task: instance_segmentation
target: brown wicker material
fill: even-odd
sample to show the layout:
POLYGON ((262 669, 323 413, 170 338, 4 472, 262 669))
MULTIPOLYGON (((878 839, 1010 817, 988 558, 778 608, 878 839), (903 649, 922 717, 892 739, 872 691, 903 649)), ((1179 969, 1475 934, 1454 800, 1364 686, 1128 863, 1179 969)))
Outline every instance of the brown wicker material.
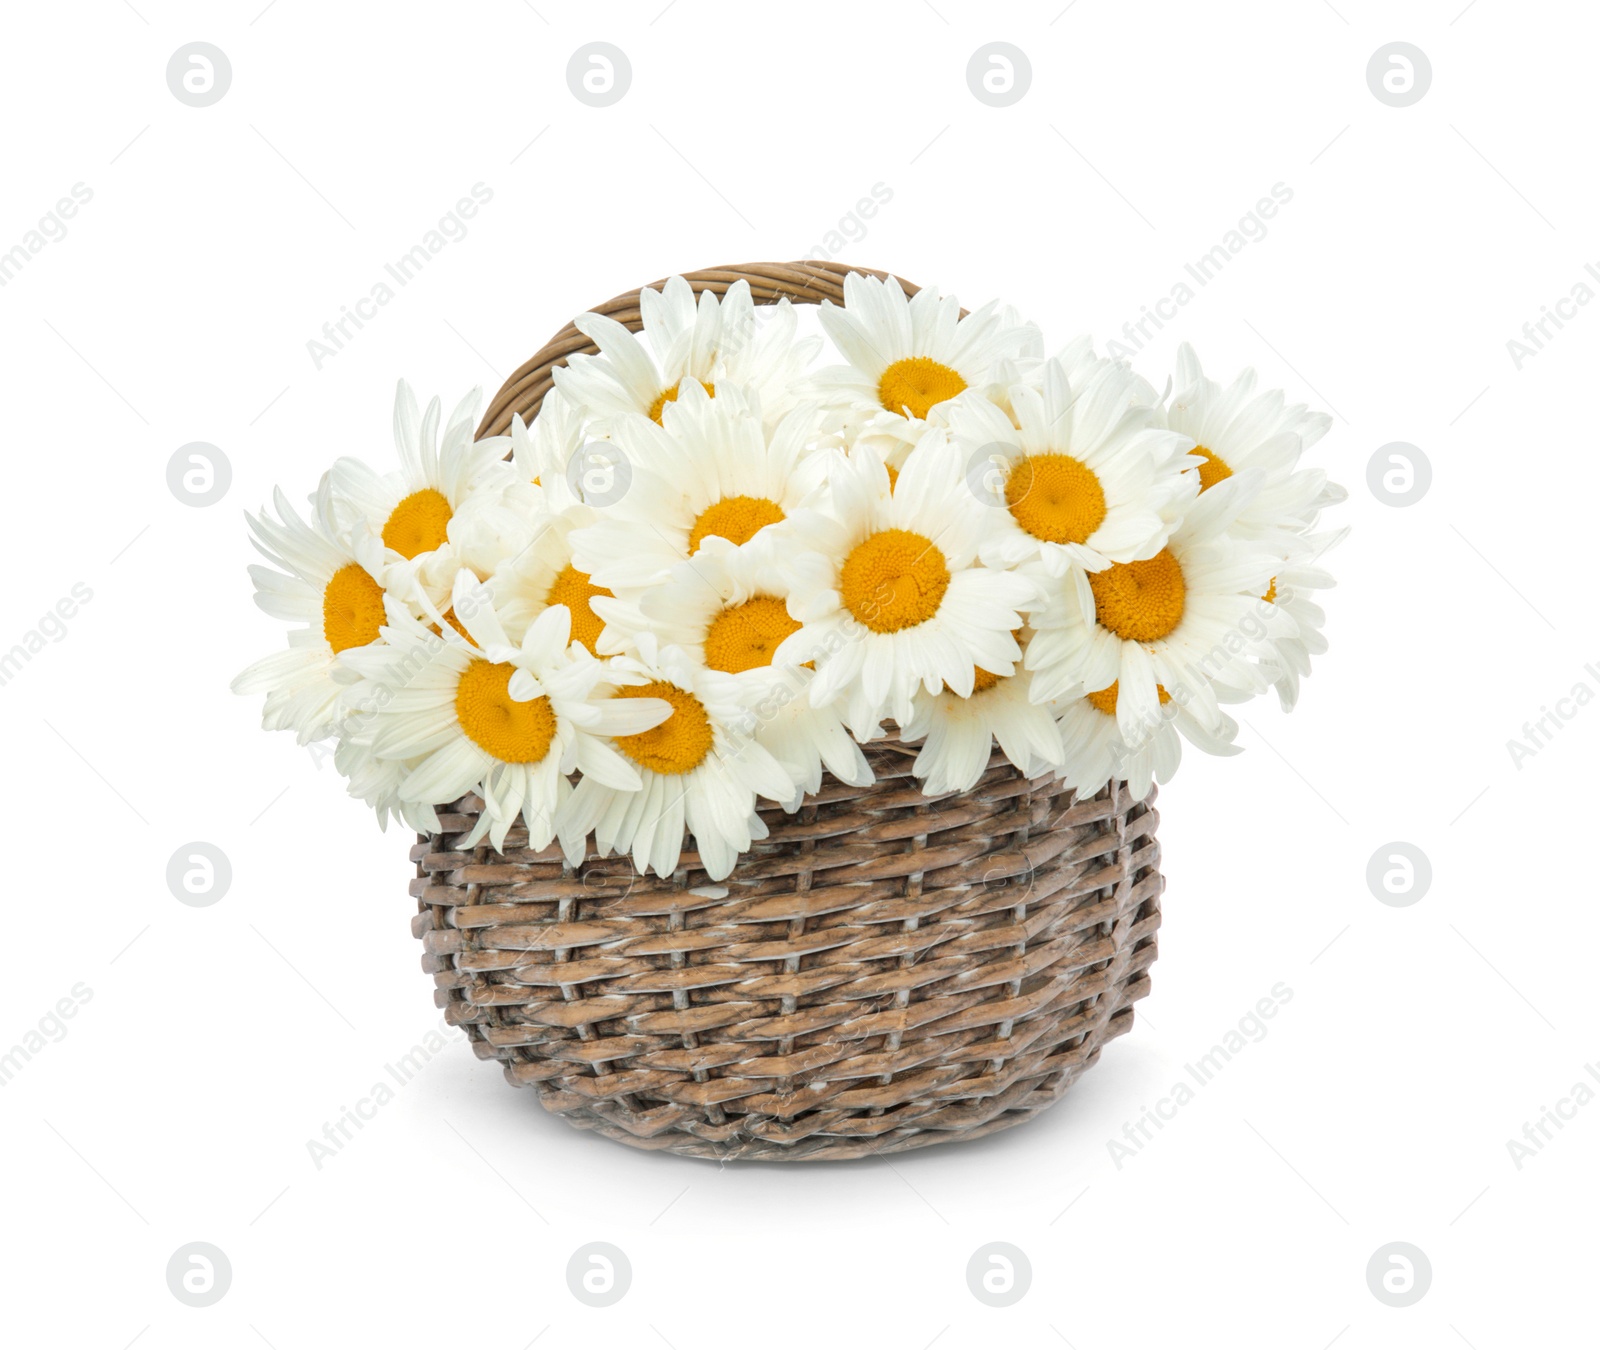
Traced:
MULTIPOLYGON (((716 1159, 846 1159, 977 1137, 1024 1122, 1056 1099, 1132 1021, 1132 1004, 1148 992, 1162 888, 1154 809, 1117 782, 1085 801, 1051 777, 1029 780, 998 752, 970 792, 926 798, 910 772, 915 749, 891 740, 864 748, 878 781, 862 790, 826 777, 797 813, 762 809, 769 830, 722 883, 711 882, 689 847, 671 878, 636 877, 629 860, 592 854, 573 870, 555 846, 532 853, 519 825, 504 847, 458 848, 482 804, 473 796, 440 810, 441 830, 417 843, 416 932, 448 1020, 466 1030, 476 1051, 574 1125, 638 1147, 716 1159)), ((748 276, 759 300, 838 298, 845 267, 795 262, 687 274, 697 291, 748 276)), ((506 384, 479 434, 504 430, 514 409, 531 419, 560 359, 588 345, 569 327, 506 384)), ((638 330, 637 291, 600 308, 638 330)))

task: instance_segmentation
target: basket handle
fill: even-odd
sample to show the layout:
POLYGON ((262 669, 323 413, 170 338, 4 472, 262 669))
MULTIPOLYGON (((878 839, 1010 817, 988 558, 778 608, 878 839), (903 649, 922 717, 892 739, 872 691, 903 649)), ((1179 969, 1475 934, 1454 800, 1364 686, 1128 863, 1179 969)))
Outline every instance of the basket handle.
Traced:
MULTIPOLYGON (((803 260, 785 263, 764 262, 724 266, 683 274, 696 296, 708 291, 721 295, 741 279, 749 284, 755 305, 774 305, 783 298, 798 304, 820 304, 824 299, 842 303, 844 277, 853 272, 883 280, 892 274, 835 262, 803 260)), ((477 438, 508 433, 514 413, 520 413, 526 423, 533 420, 553 383, 550 372, 574 354, 598 352, 595 345, 569 322, 506 381, 488 408, 476 433, 477 438)), ((595 307, 592 312, 603 314, 637 333, 642 327, 638 287, 595 307)), ((896 277, 908 297, 921 288, 896 277)), ((650 284, 653 289, 665 285, 665 279, 650 284)))

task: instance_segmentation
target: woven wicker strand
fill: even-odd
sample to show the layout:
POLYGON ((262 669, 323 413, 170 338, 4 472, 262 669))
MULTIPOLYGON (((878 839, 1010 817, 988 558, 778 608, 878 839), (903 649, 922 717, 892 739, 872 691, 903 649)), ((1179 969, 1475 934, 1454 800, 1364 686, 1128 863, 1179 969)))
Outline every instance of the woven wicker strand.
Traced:
MULTIPOLYGON (((519 825, 501 850, 459 847, 483 806, 471 795, 440 810, 440 828, 415 846, 416 933, 447 1020, 465 1029, 479 1058, 499 1060, 510 1083, 533 1088, 544 1106, 573 1125, 637 1147, 712 1159, 841 1160, 978 1137, 1022 1123, 1050 1104, 1132 1023, 1132 1004, 1148 992, 1160 915, 1158 813, 1115 782, 1085 801, 1052 777, 1029 779, 997 752, 971 791, 926 798, 910 771, 916 749, 890 739, 864 748, 877 780, 862 790, 826 777, 796 813, 762 809, 769 832, 721 883, 708 878, 690 842, 672 877, 636 876, 628 859, 591 855, 574 870, 554 846, 534 853, 519 825)), ((697 293, 748 279, 757 303, 840 299, 845 266, 794 262, 727 267, 686 275, 697 293)), ((555 364, 591 345, 569 325, 500 390, 478 434, 503 432, 514 411, 534 417, 555 364)), ((638 331, 637 290, 598 308, 638 331)))

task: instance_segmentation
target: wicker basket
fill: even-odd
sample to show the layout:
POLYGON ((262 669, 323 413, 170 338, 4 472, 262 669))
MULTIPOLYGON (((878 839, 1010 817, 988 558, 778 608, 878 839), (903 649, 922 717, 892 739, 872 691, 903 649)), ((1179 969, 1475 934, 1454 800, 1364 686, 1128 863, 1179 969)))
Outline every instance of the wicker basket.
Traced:
MULTIPOLYGON (((418 915, 413 924, 448 1020, 466 1030, 480 1058, 501 1060, 510 1083, 534 1087, 542 1104, 574 1125, 638 1147, 716 1159, 847 1159, 985 1135, 1023 1122, 1053 1102, 1132 1021, 1132 1004, 1148 992, 1162 887, 1154 810, 1118 783, 1083 801, 1052 778, 1028 779, 998 752, 970 792, 925 798, 910 771, 915 749, 890 740, 865 748, 877 782, 862 790, 829 777, 795 814, 763 809, 768 831, 722 883, 712 883, 688 849, 671 878, 636 877, 628 860, 593 855, 574 871, 555 847, 532 853, 519 826, 500 851, 454 845, 471 829, 482 803, 470 796, 440 811, 441 830, 416 845, 418 915)), ((687 274, 696 292, 748 279, 757 302, 840 300, 846 268, 833 263, 752 264, 687 274)), ((504 385, 478 435, 504 433, 514 411, 531 420, 550 384, 550 367, 591 345, 569 325, 504 385)), ((598 308, 629 327, 640 328, 637 290, 598 308)))

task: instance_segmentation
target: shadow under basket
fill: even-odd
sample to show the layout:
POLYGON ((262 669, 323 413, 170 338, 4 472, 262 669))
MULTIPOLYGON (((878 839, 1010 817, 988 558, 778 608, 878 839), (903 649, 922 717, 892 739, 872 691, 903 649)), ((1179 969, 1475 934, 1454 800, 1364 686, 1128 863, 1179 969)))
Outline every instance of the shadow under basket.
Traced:
POLYGON ((574 870, 555 847, 532 853, 519 825, 502 851, 453 843, 472 829, 481 803, 471 795, 440 811, 441 833, 421 837, 414 851, 420 912, 413 923, 448 1021, 465 1029, 479 1057, 500 1060, 511 1084, 533 1088, 544 1107, 573 1124, 633 1146, 713 1159, 841 1160, 978 1137, 1022 1123, 1053 1102, 1133 1020, 1132 1004, 1148 992, 1162 889, 1154 809, 1118 783, 1083 801, 1053 778, 1028 779, 997 752, 974 789, 937 799, 924 796, 910 770, 916 748, 880 742, 865 748, 878 780, 863 790, 828 778, 795 814, 763 809, 770 837, 755 844, 723 882, 712 882, 689 851, 672 877, 636 876, 629 859, 592 856, 574 870))

